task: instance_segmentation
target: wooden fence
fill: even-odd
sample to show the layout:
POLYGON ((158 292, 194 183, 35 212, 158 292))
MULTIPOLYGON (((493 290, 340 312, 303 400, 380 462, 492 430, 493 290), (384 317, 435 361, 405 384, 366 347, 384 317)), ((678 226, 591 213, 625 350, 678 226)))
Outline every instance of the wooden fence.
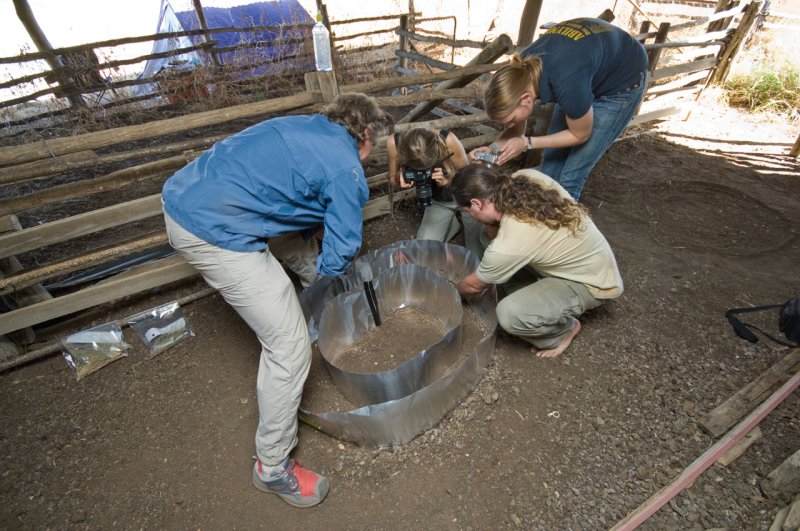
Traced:
MULTIPOLYGON (((383 108, 416 106, 395 125, 399 131, 413 123, 468 131, 460 135, 466 150, 490 143, 499 132, 487 126, 486 113, 470 105, 481 98, 480 85, 472 81, 497 69, 504 57, 515 49, 510 37, 502 35, 487 45, 416 33, 407 18, 396 30, 400 39, 396 70, 404 75, 339 86, 335 72, 315 72, 305 75, 306 90, 287 96, 188 115, 73 136, 59 137, 21 145, 0 147, 0 185, 26 186, 29 190, 0 202, 0 294, 13 308, 0 315, 0 337, 12 333, 16 344, 31 343, 31 327, 127 296, 194 276, 196 272, 178 256, 167 257, 65 295, 54 297, 40 286, 46 282, 165 244, 159 194, 137 197, 138 183, 149 183, 158 189, 165 179, 227 133, 177 139, 173 137, 246 118, 251 120, 294 112, 313 112, 341 92, 362 92, 374 95, 383 108), (126 226, 148 219, 156 222, 157 230, 133 235, 125 243, 23 269, 16 257, 35 253, 112 228, 126 226), (28 211, 89 196, 101 197, 111 191, 126 199, 115 204, 23 228, 16 217, 28 211), (467 47, 481 49, 466 66, 455 66, 421 54, 415 43, 433 43, 454 48, 467 47), (97 176, 50 185, 53 177, 87 171, 99 172, 97 176), (437 118, 426 122, 417 121, 430 112, 437 118), (428 72, 409 67, 413 63, 421 63, 428 72), (148 145, 131 148, 126 146, 147 141, 148 145)), ((655 32, 645 24, 637 38, 644 43, 649 55, 652 84, 647 93, 648 105, 679 94, 695 96, 711 80, 725 75, 731 60, 757 15, 758 2, 730 8, 720 2, 716 13, 693 22, 672 26, 663 23, 655 32), (666 50, 702 50, 685 61, 665 62, 666 50), (700 35, 673 40, 669 37, 692 28, 701 28, 700 35)), ((365 221, 391 212, 394 203, 410 196, 414 191, 391 192, 385 173, 375 172, 367 178, 374 195, 362 211, 365 221)), ((635 117, 631 126, 680 112, 681 106, 665 105, 635 117)), ((364 165, 371 168, 386 166, 385 142, 380 141, 364 165)), ((540 117, 530 126, 534 135, 546 132, 546 120, 540 117)), ((24 356, 0 366, 0 370, 28 359, 24 356)))

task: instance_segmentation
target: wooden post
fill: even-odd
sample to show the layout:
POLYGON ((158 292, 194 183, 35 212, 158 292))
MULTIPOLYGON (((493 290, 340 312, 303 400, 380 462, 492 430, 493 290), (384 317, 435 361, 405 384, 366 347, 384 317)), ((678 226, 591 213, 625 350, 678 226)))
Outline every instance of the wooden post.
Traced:
MULTIPOLYGON (((405 34, 401 33, 399 37, 398 49, 402 52, 408 52, 408 38, 405 34)), ((409 14, 401 14, 400 16, 399 25, 400 29, 404 31, 409 31, 409 14)), ((399 68, 403 69, 407 67, 407 58, 401 54, 398 60, 398 64, 399 68)))
POLYGON ((526 0, 521 16, 518 36, 517 41, 517 47, 521 48, 526 46, 532 42, 537 26, 543 2, 543 0, 526 0))
MULTIPOLYGON (((730 9, 739 3, 738 0, 718 0, 714 10, 714 14, 730 9)), ((730 22, 730 19, 719 19, 711 22, 708 26, 706 32, 708 33, 720 30, 727 26, 730 22)))
MULTIPOLYGON (((642 35, 650 32, 651 22, 646 20, 641 23, 639 31, 639 34, 642 35)), ((648 37, 643 37, 639 39, 640 43, 644 44, 647 38, 648 37)))
POLYGON ((323 72, 316 71, 306 73, 304 77, 307 91, 320 91, 322 95, 322 103, 325 104, 331 103, 339 93, 338 85, 333 71, 325 71, 323 72))
POLYGON ((793 147, 791 148, 789 152, 789 156, 796 158, 800 155, 800 134, 798 134, 798 137, 795 142, 793 147))
POLYGON ((68 76, 63 75, 63 64, 60 58, 54 53, 51 45, 36 21, 29 4, 27 0, 13 0, 18 18, 26 29, 37 48, 41 52, 45 54, 45 59, 53 70, 56 77, 57 82, 61 87, 69 102, 75 107, 81 108, 86 106, 81 96, 77 93, 68 76))
MULTIPOLYGON (((648 68, 651 73, 655 70, 663 48, 655 48, 648 51, 648 68)), ((654 43, 662 43, 666 41, 670 26, 670 23, 660 23, 654 43)))
POLYGON ((610 9, 605 9, 601 14, 596 17, 609 23, 613 21, 616 17, 612 10, 610 9))
POLYGON ((712 83, 724 83, 729 73, 734 59, 756 19, 759 11, 760 6, 758 1, 752 1, 744 11, 739 25, 731 36, 727 44, 720 52, 717 65, 710 78, 712 83))
MULTIPOLYGON (((211 43, 212 40, 207 23, 201 2, 201 0, 192 0, 192 2, 200 27, 203 31, 203 38, 206 43, 211 43)), ((208 51, 215 66, 218 67, 222 66, 222 63, 217 52, 213 48, 209 48, 208 51)))
MULTIPOLYGON (((38 283, 14 292, 13 297, 9 296, 5 297, 9 305, 16 307, 27 306, 51 299, 51 294, 38 283)), ((7 357, 9 350, 17 343, 28 345, 35 341, 36 335, 32 328, 27 327, 20 332, 15 334, 15 338, 0 337, 1 350, 7 352, 2 356, 7 357)), ((16 275, 24 269, 15 256, 11 255, 0 259, 0 278, 16 275)), ((16 217, 12 215, 0 219, 0 233, 8 232, 12 233, 22 231, 22 227, 16 217)))
MULTIPOLYGON (((491 63, 513 48, 513 43, 508 35, 503 34, 489 44, 474 58, 464 66, 471 66, 479 64, 491 63)), ((441 100, 432 100, 432 101, 420 103, 406 115, 396 122, 398 123, 406 123, 414 121, 428 112, 439 104, 441 100)), ((435 86, 437 90, 448 88, 462 87, 468 84, 480 75, 471 75, 442 82, 435 86)))

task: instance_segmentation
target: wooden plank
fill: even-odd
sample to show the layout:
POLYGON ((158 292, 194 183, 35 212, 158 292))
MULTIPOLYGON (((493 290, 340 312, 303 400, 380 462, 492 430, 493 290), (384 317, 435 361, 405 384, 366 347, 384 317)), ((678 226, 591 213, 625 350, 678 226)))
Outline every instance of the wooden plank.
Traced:
POLYGON ((763 373, 755 380, 738 391, 728 399, 709 413, 703 416, 698 422, 699 427, 706 433, 715 438, 723 434, 737 421, 741 418, 781 383, 786 381, 794 373, 798 371, 800 362, 800 349, 793 349, 786 356, 763 373))
POLYGON ((672 482, 657 492, 613 527, 611 531, 632 531, 638 527, 676 495, 696 480, 701 474, 751 430, 776 407, 795 391, 800 385, 800 373, 796 374, 732 430, 694 461, 672 482))
POLYGON ((762 437, 763 433, 758 426, 749 433, 741 439, 717 460, 717 464, 728 467, 727 466, 737 459, 755 442, 762 437))
POLYGON ((188 152, 183 155, 159 160, 115 171, 100 177, 55 186, 10 199, 0 202, 0 214, 15 214, 33 208, 40 207, 48 203, 83 197, 91 194, 104 192, 114 189, 118 189, 143 180, 169 176, 176 170, 184 166, 191 160, 191 154, 188 152))
POLYGON ((627 127, 629 127, 655 120, 666 118, 681 112, 681 107, 672 106, 666 108, 644 113, 634 116, 632 120, 629 123, 627 127))
POLYGON ((11 167, 4 168, 0 174, 0 184, 7 184, 45 177, 61 173, 110 164, 170 153, 204 149, 230 135, 222 134, 205 138, 193 139, 167 144, 158 144, 142 148, 104 155, 97 155, 92 151, 84 151, 66 154, 59 157, 26 163, 11 167))
MULTIPOLYGON (((781 464, 768 474, 767 478, 761 482, 761 487, 764 493, 771 499, 781 501, 785 503, 792 499, 796 494, 800 494, 800 449, 784 460, 781 464)), ((800 374, 794 376, 800 376, 800 374)))
POLYGON ((0 165, 15 164, 73 152, 98 148, 141 139, 181 132, 199 127, 218 124, 256 115, 286 111, 314 104, 314 94, 306 92, 299 94, 215 110, 162 120, 68 137, 54 138, 33 143, 16 146, 8 146, 0 148, 0 165))
MULTIPOLYGON (((73 152, 111 146, 121 143, 180 132, 200 127, 220 124, 243 118, 273 113, 279 113, 310 106, 315 103, 320 94, 305 92, 299 94, 257 102, 250 103, 173 118, 68 137, 62 137, 16 146, 0 147, 0 166, 23 163, 73 152)), ((492 63, 473 65, 448 72, 421 75, 411 80, 405 77, 392 77, 340 87, 341 92, 357 92, 372 93, 415 84, 424 84, 469 77, 470 79, 499 68, 503 64, 492 63)))
POLYGON ((0 235, 0 258, 24 253, 49 245, 146 218, 162 214, 160 193, 150 196, 118 204, 11 233, 0 235))
POLYGON ((151 248, 168 243, 166 232, 160 232, 153 235, 149 235, 118 246, 103 249, 74 258, 29 270, 0 280, 0 294, 4 295, 46 280, 96 266, 105 262, 151 248))
POLYGON ((689 63, 674 65, 655 70, 651 77, 651 82, 683 74, 692 73, 712 68, 716 65, 716 57, 710 57, 708 58, 696 60, 689 63))
POLYGON ((782 528, 785 531, 797 530, 800 529, 800 493, 798 493, 791 505, 789 507, 782 528))
MULTIPOLYGON (((473 66, 482 65, 486 63, 494 64, 494 61, 513 48, 513 43, 508 35, 503 34, 490 43, 469 62, 467 66, 473 66)), ((427 102, 421 103, 400 119, 397 123, 404 123, 413 122, 425 114, 438 105, 439 100, 432 100, 427 102)), ((468 84, 479 76, 477 75, 466 75, 456 79, 452 79, 439 83, 436 88, 440 90, 448 88, 462 87, 468 84)), ((412 79, 418 82, 421 76, 412 78, 412 79)), ((448 73, 460 71, 458 69, 448 73)))
POLYGON ((446 71, 450 71, 457 67, 450 63, 431 58, 420 53, 408 52, 400 50, 396 50, 395 55, 400 58, 406 60, 410 60, 423 63, 429 66, 446 71))
POLYGON ((101 304, 113 301, 149 289, 190 277, 198 273, 178 255, 160 260, 158 268, 122 279, 88 287, 83 290, 9 312, 0 315, 0 335, 67 315, 101 304))

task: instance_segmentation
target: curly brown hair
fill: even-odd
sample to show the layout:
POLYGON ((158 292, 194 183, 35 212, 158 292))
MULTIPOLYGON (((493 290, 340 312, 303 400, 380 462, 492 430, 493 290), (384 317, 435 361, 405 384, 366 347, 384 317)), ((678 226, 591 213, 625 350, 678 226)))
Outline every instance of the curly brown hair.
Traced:
POLYGON ((546 188, 525 174, 510 175, 502 169, 480 163, 473 163, 459 170, 452 180, 451 187, 454 199, 458 205, 465 208, 469 206, 471 199, 493 202, 497 211, 513 216, 521 221, 533 224, 540 223, 553 230, 566 226, 572 234, 585 229, 584 220, 590 218, 586 208, 572 199, 561 195, 556 189, 546 188))
POLYGON ((392 123, 392 118, 379 107, 375 99, 362 93, 344 93, 339 95, 320 112, 330 120, 345 127, 356 140, 362 142, 367 140, 363 132, 369 128, 371 141, 375 143, 392 123))

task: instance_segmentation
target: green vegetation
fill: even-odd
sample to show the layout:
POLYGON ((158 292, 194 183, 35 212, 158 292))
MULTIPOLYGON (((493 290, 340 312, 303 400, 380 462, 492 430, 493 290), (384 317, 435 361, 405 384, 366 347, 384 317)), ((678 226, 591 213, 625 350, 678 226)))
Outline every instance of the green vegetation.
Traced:
POLYGON ((734 106, 744 107, 756 112, 767 112, 780 115, 791 122, 800 122, 800 69, 793 65, 785 64, 781 67, 763 64, 755 66, 749 73, 741 73, 733 75, 724 83, 723 89, 729 105, 734 106))

